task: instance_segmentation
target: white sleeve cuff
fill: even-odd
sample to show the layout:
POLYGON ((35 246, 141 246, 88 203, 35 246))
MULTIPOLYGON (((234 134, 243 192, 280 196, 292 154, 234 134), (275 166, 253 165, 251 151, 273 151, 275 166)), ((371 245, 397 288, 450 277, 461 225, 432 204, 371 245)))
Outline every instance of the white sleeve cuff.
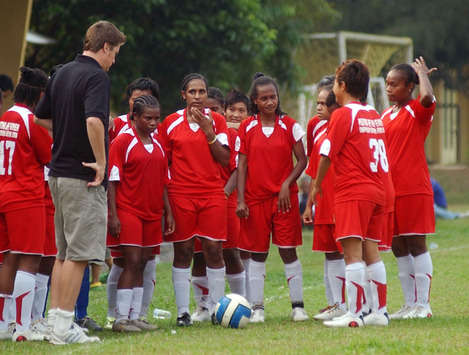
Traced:
POLYGON ((301 126, 297 123, 296 122, 293 126, 292 131, 295 142, 298 142, 305 134, 305 132, 301 126))
POLYGON ((331 148, 331 144, 330 140, 326 138, 322 144, 320 148, 320 155, 329 156, 331 148))
POLYGON ((117 166, 113 166, 109 175, 109 181, 120 181, 120 179, 119 168, 117 166))
POLYGON ((222 145, 229 146, 228 142, 228 138, 226 133, 221 133, 217 135, 217 139, 222 145))

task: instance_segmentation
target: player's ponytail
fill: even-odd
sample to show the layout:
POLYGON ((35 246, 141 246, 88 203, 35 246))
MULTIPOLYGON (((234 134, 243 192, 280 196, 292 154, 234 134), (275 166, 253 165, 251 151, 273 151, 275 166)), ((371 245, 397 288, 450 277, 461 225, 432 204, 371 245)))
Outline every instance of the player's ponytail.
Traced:
POLYGON ((15 89, 14 94, 14 100, 15 102, 24 104, 32 109, 36 105, 40 98, 42 92, 44 91, 48 81, 48 77, 46 73, 42 70, 37 68, 31 68, 23 66, 20 69, 21 74, 19 82, 15 89))
POLYGON ((260 113, 257 106, 254 102, 258 95, 258 86, 270 85, 271 83, 275 88, 278 100, 278 104, 275 113, 278 115, 282 115, 283 113, 280 107, 280 99, 278 86, 275 80, 271 77, 267 76, 260 72, 256 72, 253 77, 253 81, 250 88, 249 92, 250 104, 251 102, 250 108, 250 112, 254 114, 260 113))
POLYGON ((133 105, 133 109, 130 116, 130 119, 133 120, 135 115, 140 116, 144 111, 145 107, 157 108, 161 107, 157 98, 151 95, 142 95, 144 96, 140 96, 135 99, 133 105))

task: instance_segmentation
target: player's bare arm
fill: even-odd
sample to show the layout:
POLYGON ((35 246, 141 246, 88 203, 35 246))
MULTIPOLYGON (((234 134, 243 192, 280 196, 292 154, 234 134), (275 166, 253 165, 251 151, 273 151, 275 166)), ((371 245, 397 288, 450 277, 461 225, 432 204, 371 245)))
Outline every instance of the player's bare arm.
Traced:
POLYGON ((209 114, 209 119, 196 107, 191 107, 191 113, 193 121, 198 124, 204 133, 206 137, 213 157, 217 162, 223 166, 228 166, 230 157, 230 152, 228 148, 222 145, 217 139, 216 133, 214 132, 213 123, 213 118, 211 112, 209 114))
POLYGON ((166 221, 164 234, 167 235, 172 234, 175 230, 175 222, 172 211, 169 201, 167 189, 167 187, 164 187, 163 193, 163 197, 165 214, 165 219, 166 221))
POLYGON ((99 118, 95 117, 88 117, 86 121, 88 137, 94 155, 96 160, 94 163, 84 162, 81 164, 92 169, 96 172, 95 178, 92 182, 88 183, 88 186, 99 186, 102 182, 104 178, 105 174, 106 160, 105 152, 104 133, 104 126, 102 122, 99 118))
POLYGON ((317 175, 311 193, 311 198, 314 204, 315 200, 316 202, 316 197, 318 193, 321 194, 322 192, 321 185, 328 170, 331 164, 331 161, 329 157, 322 155, 319 162, 318 167, 317 175))
POLYGON ((429 74, 439 69, 435 68, 429 69, 427 66, 423 57, 415 58, 415 61, 411 65, 417 74, 419 79, 420 99, 420 103, 425 107, 429 107, 433 102, 434 95, 432 86, 429 79, 429 74))
POLYGON ((304 224, 312 224, 313 222, 312 206, 314 205, 313 192, 314 185, 315 179, 311 179, 308 190, 308 197, 305 210, 302 216, 304 224))
POLYGON ((117 182, 110 181, 109 183, 107 195, 108 197, 108 212, 109 210, 108 219, 108 230, 110 235, 118 239, 120 233, 121 227, 120 221, 117 216, 116 199, 116 186, 117 182))
POLYGON ((236 168, 232 173, 230 177, 225 185, 224 190, 225 196, 228 198, 233 192, 236 188, 237 182, 237 177, 238 173, 236 168))
POLYGON ((249 215, 249 209, 245 202, 245 186, 247 170, 247 159, 246 155, 239 153, 238 172, 237 186, 238 192, 238 202, 237 206, 236 213, 240 218, 247 218, 249 215))

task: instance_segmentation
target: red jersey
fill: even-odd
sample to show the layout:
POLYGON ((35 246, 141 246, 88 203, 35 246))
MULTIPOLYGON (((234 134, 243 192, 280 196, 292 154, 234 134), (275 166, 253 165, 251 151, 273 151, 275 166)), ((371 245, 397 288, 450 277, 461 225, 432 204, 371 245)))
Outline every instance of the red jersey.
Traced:
POLYGON ((423 194, 432 195, 432 189, 428 167, 426 161, 426 157, 424 147, 425 140, 430 130, 436 105, 434 101, 431 106, 427 108, 421 105, 419 98, 411 101, 397 112, 393 113, 392 107, 385 111, 382 116, 388 147, 388 154, 396 196, 416 194, 423 194))
POLYGON ((51 149, 52 139, 46 130, 33 122, 33 114, 25 105, 16 104, 0 117, 0 211, 6 211, 39 206, 44 206, 44 165, 51 160, 51 149))
POLYGON ((335 203, 356 200, 362 200, 371 201, 383 206, 385 205, 384 180, 389 168, 386 153, 384 129, 380 116, 371 105, 363 105, 357 102, 352 102, 334 111, 331 116, 328 128, 327 136, 320 149, 320 154, 329 157, 334 165, 335 179, 335 203))
POLYGON ((309 157, 311 154, 314 144, 314 137, 316 137, 318 132, 318 130, 322 130, 323 126, 327 126, 327 120, 322 120, 316 115, 310 119, 307 125, 306 142, 307 140, 307 156, 309 157))
POLYGON ((109 134, 109 141, 112 142, 119 134, 124 132, 126 130, 131 127, 130 119, 129 114, 123 114, 113 119, 113 127, 110 129, 109 134))
MULTIPOLYGON (((263 127, 261 122, 256 115, 243 120, 238 131, 241 141, 240 153, 246 155, 247 159, 247 171, 245 191, 245 197, 247 202, 261 201, 277 196, 283 183, 293 170, 293 146, 297 142, 304 136, 304 131, 301 127, 293 118, 286 116, 276 117, 276 119, 274 127, 263 127)), ((290 186, 291 193, 298 193, 298 188, 296 182, 290 186)))
MULTIPOLYGON (((205 135, 197 124, 188 122, 186 114, 186 109, 175 112, 168 116, 158 128, 159 132, 159 136, 164 145, 170 164, 170 171, 171 179, 168 188, 169 194, 178 196, 207 198, 214 194, 224 196, 224 182, 222 178, 219 165, 212 156, 208 142, 205 135)), ((224 117, 218 113, 212 112, 214 130, 218 140, 221 144, 228 147, 228 130, 224 117)), ((208 114, 208 108, 205 113, 208 114)))
MULTIPOLYGON (((314 218, 314 224, 334 224, 334 172, 332 167, 328 169, 328 170, 321 185, 322 190, 322 194, 317 196, 316 208, 314 218)), ((313 179, 315 179, 317 175, 317 170, 320 158, 319 151, 321 146, 325 139, 328 125, 328 120, 320 120, 321 125, 316 124, 317 129, 313 129, 312 136, 312 149, 309 161, 308 167, 305 172, 313 179)))
MULTIPOLYGON (((230 162, 228 166, 224 167, 220 165, 221 176, 225 184, 225 186, 232 174, 237 168, 238 164, 238 160, 241 141, 240 140, 237 129, 233 128, 228 128, 228 139, 230 150, 230 162)), ((237 190, 235 189, 229 197, 228 200, 228 204, 231 206, 236 207, 237 203, 237 190)))
POLYGON ((162 146, 153 136, 152 140, 152 144, 144 145, 136 133, 134 128, 131 128, 118 135, 111 145, 109 159, 109 181, 118 183, 116 187, 116 204, 117 208, 127 211, 145 220, 152 220, 160 218, 163 213, 164 204, 163 199, 163 191, 168 182, 168 168, 166 156, 162 146))

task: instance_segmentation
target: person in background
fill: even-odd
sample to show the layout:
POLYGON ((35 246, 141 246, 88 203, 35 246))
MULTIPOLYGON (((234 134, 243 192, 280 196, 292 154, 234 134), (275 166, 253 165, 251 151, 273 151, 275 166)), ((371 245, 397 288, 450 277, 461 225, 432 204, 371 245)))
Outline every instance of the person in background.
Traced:
POLYGON ((430 177, 430 180, 432 185, 434 201, 434 205, 435 217, 443 219, 447 219, 451 220, 461 218, 469 217, 469 211, 463 212, 462 213, 458 212, 451 211, 447 209, 447 202, 445 194, 443 189, 439 183, 434 178, 430 177))

